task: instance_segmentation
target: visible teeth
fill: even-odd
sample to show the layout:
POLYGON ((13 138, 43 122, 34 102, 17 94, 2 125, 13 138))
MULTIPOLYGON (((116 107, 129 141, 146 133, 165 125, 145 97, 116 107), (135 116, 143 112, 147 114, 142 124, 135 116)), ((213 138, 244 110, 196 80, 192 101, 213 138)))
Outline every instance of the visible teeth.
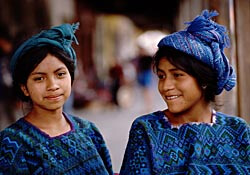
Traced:
POLYGON ((170 100, 178 98, 178 96, 169 96, 165 98, 167 98, 167 100, 170 100))

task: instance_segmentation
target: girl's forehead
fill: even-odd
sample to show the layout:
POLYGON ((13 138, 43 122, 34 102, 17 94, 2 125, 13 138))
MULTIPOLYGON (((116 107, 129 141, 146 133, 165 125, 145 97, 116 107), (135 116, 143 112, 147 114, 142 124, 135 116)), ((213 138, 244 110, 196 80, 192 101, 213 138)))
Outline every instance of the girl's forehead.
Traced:
POLYGON ((41 70, 45 71, 45 72, 50 70, 52 69, 56 69, 60 67, 66 67, 66 66, 61 60, 54 56, 50 54, 48 54, 36 67, 34 70, 34 71, 41 70))
POLYGON ((171 63, 166 57, 162 57, 159 61, 158 68, 177 68, 172 64, 171 63))

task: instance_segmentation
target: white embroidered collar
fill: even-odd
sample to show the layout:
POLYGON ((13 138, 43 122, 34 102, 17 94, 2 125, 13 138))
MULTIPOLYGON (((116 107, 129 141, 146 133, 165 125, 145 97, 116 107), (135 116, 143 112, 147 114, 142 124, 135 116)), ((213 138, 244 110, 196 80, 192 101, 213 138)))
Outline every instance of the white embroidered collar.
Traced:
POLYGON ((181 126, 189 124, 187 125, 193 125, 206 124, 211 126, 216 123, 216 112, 213 108, 212 113, 212 122, 211 123, 197 122, 192 122, 176 125, 174 125, 170 123, 168 117, 164 114, 164 119, 168 122, 169 122, 171 126, 171 130, 172 128, 176 128, 179 129, 181 126))

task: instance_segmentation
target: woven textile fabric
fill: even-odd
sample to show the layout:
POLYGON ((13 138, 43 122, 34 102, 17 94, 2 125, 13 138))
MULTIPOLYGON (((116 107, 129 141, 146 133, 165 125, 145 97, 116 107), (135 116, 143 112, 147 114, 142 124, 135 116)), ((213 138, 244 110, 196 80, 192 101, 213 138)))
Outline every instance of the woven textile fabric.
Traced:
POLYGON ((0 174, 26 174, 46 174, 55 175, 59 174, 68 175, 104 175, 113 174, 112 169, 110 156, 102 136, 94 124, 86 120, 65 114, 71 125, 72 130, 62 135, 54 137, 49 137, 48 135, 26 121, 22 118, 12 125, 4 130, 0 134, 0 174))
POLYGON ((184 124, 177 128, 171 126, 162 111, 159 111, 154 113, 139 117, 133 123, 130 133, 129 139, 124 158, 121 170, 120 175, 149 175, 184 174, 204 174, 209 175, 220 174, 250 174, 250 139, 250 129, 248 124, 243 120, 237 117, 233 117, 222 113, 216 113, 216 122, 212 125, 203 123, 195 124, 184 124))
POLYGON ((230 40, 225 26, 222 26, 211 19, 219 14, 215 11, 203 10, 201 14, 196 17, 193 21, 185 23, 189 26, 185 30, 176 32, 166 36, 158 44, 158 48, 171 47, 177 50, 185 53, 192 56, 198 60, 204 63, 215 71, 217 75, 217 88, 216 95, 220 94, 224 90, 230 91, 236 84, 236 75, 234 70, 224 52, 224 48, 229 46, 230 40))
POLYGON ((75 23, 77 24, 63 24, 59 26, 52 27, 51 29, 43 30, 39 33, 35 35, 34 35, 23 43, 18 48, 13 55, 10 64, 11 71, 13 77, 15 71, 16 65, 20 58, 31 49, 34 48, 45 46, 54 46, 62 50, 67 53, 70 58, 74 61, 75 66, 76 66, 76 62, 77 60, 75 52, 72 46, 72 42, 78 43, 76 36, 74 35, 75 31, 79 28, 79 23, 75 23))

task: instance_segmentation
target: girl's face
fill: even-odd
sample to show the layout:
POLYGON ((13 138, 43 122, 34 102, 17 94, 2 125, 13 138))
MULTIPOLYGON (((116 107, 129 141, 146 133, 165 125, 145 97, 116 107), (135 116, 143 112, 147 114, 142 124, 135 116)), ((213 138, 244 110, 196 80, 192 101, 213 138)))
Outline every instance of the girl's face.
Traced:
POLYGON ((27 85, 21 85, 21 88, 25 95, 30 97, 33 104, 33 108, 37 108, 47 110, 54 111, 52 110, 62 109, 63 105, 69 96, 71 91, 71 77, 67 68, 66 65, 53 55, 48 54, 43 60, 30 74, 27 80, 27 85))
POLYGON ((185 72, 179 69, 174 66, 164 57, 160 59, 159 64, 157 70, 157 75, 159 79, 158 85, 158 89, 165 102, 167 103, 168 109, 171 113, 176 113, 174 114, 182 113, 186 111, 189 111, 196 108, 205 102, 202 96, 202 92, 200 87, 199 87, 197 82, 196 79, 185 72))

